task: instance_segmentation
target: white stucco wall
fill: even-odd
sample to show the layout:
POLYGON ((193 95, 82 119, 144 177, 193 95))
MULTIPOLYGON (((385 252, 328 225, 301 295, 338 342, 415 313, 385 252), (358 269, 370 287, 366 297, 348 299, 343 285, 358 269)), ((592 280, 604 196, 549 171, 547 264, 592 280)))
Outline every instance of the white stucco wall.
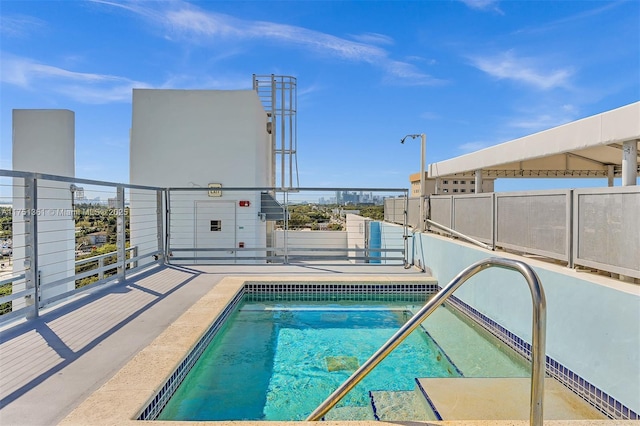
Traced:
MULTIPOLYGON (((287 246, 291 255, 316 256, 342 256, 347 255, 347 232, 341 231, 287 231, 287 246), (299 250, 303 248, 316 248, 335 249, 344 248, 344 250, 326 251, 299 250)), ((285 246, 284 235, 284 231, 276 229, 274 233, 276 248, 275 252, 279 255, 283 255, 285 246)))
MULTIPOLYGON (((551 357, 636 412, 640 409, 640 381, 633 379, 640 376, 640 289, 635 285, 576 271, 565 267, 507 254, 491 252, 431 234, 417 234, 414 238, 414 261, 424 261, 442 287, 464 268, 477 261, 497 255, 524 260, 533 267, 539 276, 546 295, 547 305, 547 355, 551 357)), ((456 296, 525 340, 531 341, 532 302, 528 286, 520 274, 512 271, 493 268, 484 271, 472 278, 456 291, 456 296)))
POLYGON ((211 182, 221 183, 225 186, 246 187, 269 186, 271 161, 269 140, 266 130, 267 117, 255 91, 247 90, 226 91, 210 90, 168 90, 134 89, 130 154, 130 183, 165 187, 178 186, 183 187, 197 185, 205 186, 211 182))
MULTIPOLYGON (((75 116, 73 111, 65 110, 13 110, 12 166, 14 170, 75 177, 75 116)), ((74 280, 52 287, 47 284, 75 275, 75 227, 72 213, 70 183, 49 181, 38 179, 38 208, 36 212, 38 224, 38 269, 40 273, 41 297, 42 301, 75 288, 74 280)), ((14 181, 13 198, 13 240, 14 274, 18 275, 24 273, 25 245, 25 225, 23 216, 24 202, 24 180, 17 177, 14 181)), ((24 281, 14 284, 13 292, 22 291, 25 287, 24 281)), ((24 300, 13 301, 13 310, 24 307, 24 300)))
MULTIPOLYGON (((225 187, 271 187, 271 148, 269 136, 266 129, 267 117, 255 91, 248 90, 228 91, 206 90, 162 90, 134 89, 130 153, 130 183, 166 187, 206 187, 211 183, 218 183, 225 187)), ((235 247, 240 242, 244 242, 246 248, 266 247, 266 227, 264 222, 257 221, 260 204, 260 195, 258 191, 249 192, 223 191, 221 197, 209 197, 206 192, 171 192, 171 235, 176 247, 194 247, 198 244, 212 247, 202 233, 196 239, 196 202, 217 201, 232 201, 237 213, 233 220, 225 215, 224 230, 234 220, 234 239, 229 247, 235 247), (249 200, 250 207, 239 207, 239 200, 249 200)), ((140 254, 156 250, 156 241, 147 243, 148 238, 141 238, 143 226, 132 213, 131 232, 131 245, 138 245, 140 254)), ((262 253, 236 252, 237 256, 254 256, 262 253)), ((132 191, 131 202, 132 212, 136 207, 136 196, 132 191)), ((230 232, 224 239, 224 244, 228 244, 230 232)))

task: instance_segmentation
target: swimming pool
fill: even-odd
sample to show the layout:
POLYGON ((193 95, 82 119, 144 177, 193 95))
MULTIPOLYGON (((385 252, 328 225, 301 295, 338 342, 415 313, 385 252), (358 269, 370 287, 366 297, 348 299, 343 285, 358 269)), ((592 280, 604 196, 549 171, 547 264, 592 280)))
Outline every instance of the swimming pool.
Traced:
MULTIPOLYGON (((369 297, 353 292, 332 291, 329 287, 324 292, 300 293, 261 293, 244 296, 223 324, 157 418, 161 420, 302 420, 338 386, 424 304, 429 293, 394 294, 390 292, 369 292, 369 297)), ((410 391, 415 389, 415 377, 529 377, 528 364, 517 355, 506 353, 498 342, 448 308, 441 307, 367 377, 336 407, 363 409, 372 405, 370 391, 410 391)))

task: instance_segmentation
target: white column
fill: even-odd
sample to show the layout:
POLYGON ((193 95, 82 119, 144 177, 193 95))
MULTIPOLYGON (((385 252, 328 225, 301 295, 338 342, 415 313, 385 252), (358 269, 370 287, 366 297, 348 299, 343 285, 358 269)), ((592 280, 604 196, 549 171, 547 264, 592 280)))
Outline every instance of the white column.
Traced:
POLYGON ((481 168, 475 171, 475 193, 482 193, 483 191, 482 186, 483 188, 482 172, 481 168))
MULTIPOLYGON (((75 276, 75 227, 72 209, 70 183, 37 179, 37 209, 32 213, 38 215, 37 220, 38 267, 34 274, 40 273, 40 282, 42 301, 75 288, 74 279, 52 286, 47 284, 75 276)), ((75 116, 73 111, 65 110, 37 110, 23 109, 13 111, 13 136, 12 165, 14 170, 72 177, 75 173, 75 116)), ((24 233, 26 216, 22 214, 26 206, 24 183, 26 179, 15 178, 13 195, 14 275, 21 274, 30 260, 28 246, 24 233)), ((13 293, 23 290, 26 287, 24 283, 13 284, 13 293)), ((17 299, 13 304, 13 310, 18 309, 23 306, 17 299)))
POLYGON ((608 187, 613 187, 614 185, 614 180, 615 174, 614 169, 614 165, 609 165, 607 166, 608 176, 608 187))
POLYGON ((631 186, 636 185, 637 177, 637 169, 638 165, 637 158, 637 140, 627 141, 623 142, 622 159, 622 186, 631 186))

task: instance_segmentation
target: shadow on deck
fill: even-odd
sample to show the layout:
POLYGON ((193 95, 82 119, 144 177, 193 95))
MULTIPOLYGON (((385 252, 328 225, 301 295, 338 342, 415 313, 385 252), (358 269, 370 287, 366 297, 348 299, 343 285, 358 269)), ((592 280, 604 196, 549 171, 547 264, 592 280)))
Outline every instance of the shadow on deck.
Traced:
POLYGON ((295 265, 272 265, 166 266, 156 267, 128 278, 124 281, 77 298, 53 309, 45 309, 38 318, 4 327, 0 334, 0 358, 2 369, 0 377, 0 423, 7 425, 47 425, 57 423, 87 397, 96 390, 223 278, 227 276, 249 276, 324 275, 331 274, 374 275, 414 274, 425 277, 417 269, 404 269, 400 266, 328 265, 307 263, 295 265))

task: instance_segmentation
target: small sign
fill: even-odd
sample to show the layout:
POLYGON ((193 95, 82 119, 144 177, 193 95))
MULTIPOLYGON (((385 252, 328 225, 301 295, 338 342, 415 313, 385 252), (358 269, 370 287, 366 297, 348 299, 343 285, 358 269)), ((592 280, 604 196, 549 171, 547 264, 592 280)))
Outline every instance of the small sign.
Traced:
MULTIPOLYGON (((211 197, 221 197, 222 195, 222 191, 220 190, 210 189, 208 192, 208 196, 211 197)), ((222 188, 222 184, 218 183, 209 183, 207 188, 222 188)))

